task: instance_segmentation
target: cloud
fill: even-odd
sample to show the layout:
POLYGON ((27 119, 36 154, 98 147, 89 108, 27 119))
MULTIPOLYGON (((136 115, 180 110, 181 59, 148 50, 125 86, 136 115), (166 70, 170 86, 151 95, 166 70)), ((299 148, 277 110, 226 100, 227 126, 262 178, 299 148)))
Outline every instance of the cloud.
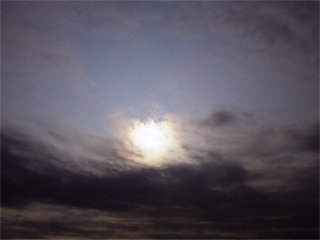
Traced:
MULTIPOLYGON (((44 201, 51 200, 63 203, 73 204, 77 206, 104 209, 116 209, 127 208, 131 209, 131 203, 133 208, 140 204, 153 205, 159 206, 167 201, 161 196, 168 196, 174 193, 170 193, 170 186, 167 190, 167 185, 171 183, 179 190, 179 186, 191 184, 195 180, 194 184, 197 184, 197 180, 215 181, 228 185, 237 182, 242 179, 246 172, 240 168, 242 167, 223 165, 215 167, 210 164, 198 168, 191 166, 179 166, 161 169, 150 168, 144 169, 135 169, 124 171, 113 176, 103 175, 89 175, 83 172, 79 168, 75 170, 65 166, 68 162, 72 166, 69 156, 60 156, 51 152, 56 150, 26 138, 22 134, 19 138, 10 136, 2 136, 3 141, 2 152, 3 160, 2 164, 3 170, 3 189, 6 193, 3 197, 3 204, 18 204, 38 199, 44 201), (210 171, 213 167, 217 172, 215 176, 210 180, 210 171), (68 159, 58 159, 63 157, 68 159), (237 181, 232 181, 234 177, 237 181), (73 189, 72 193, 69 189, 73 189), (41 185, 36 183, 41 182, 41 185)), ((180 199, 179 194, 174 194, 173 197, 180 199)))
POLYGON ((276 73, 273 78, 277 77, 285 69, 285 74, 278 80, 291 82, 293 81, 313 83, 317 82, 316 74, 319 60, 318 55, 314 54, 314 50, 319 49, 318 37, 319 33, 319 22, 318 3, 313 1, 303 2, 231 2, 225 3, 209 2, 191 3, 185 4, 180 8, 184 9, 177 14, 176 32, 186 38, 197 38, 202 40, 202 45, 207 46, 206 51, 208 55, 207 59, 213 63, 229 64, 236 71, 249 77, 255 76, 260 79, 265 75, 270 76, 270 71, 276 73))
MULTIPOLYGON (((71 91, 80 92, 85 88, 96 86, 94 82, 87 74, 85 70, 80 64, 76 56, 76 43, 67 37, 70 25, 68 24, 73 16, 67 8, 62 11, 58 5, 50 4, 40 4, 7 2, 3 4, 3 32, 5 32, 3 40, 3 54, 4 58, 2 68, 4 76, 4 82, 6 85, 19 84, 21 87, 39 85, 52 86, 56 87, 58 83, 68 87, 71 91)), ((77 25, 73 25, 74 29, 77 29, 77 25)))
MULTIPOLYGON (((286 73, 291 75, 287 80, 299 78, 304 81, 303 77, 315 76, 319 59, 314 50, 318 48, 318 23, 317 2, 309 1, 307 2, 287 2, 283 3, 261 2, 240 3, 236 2, 224 3, 212 2, 190 3, 177 3, 127 4, 106 2, 97 4, 51 3, 36 4, 32 3, 5 3, 3 30, 6 33, 3 40, 3 53, 6 58, 3 68, 6 77, 15 74, 26 77, 37 72, 36 76, 45 81, 42 72, 51 73, 53 79, 62 81, 74 87, 94 85, 92 79, 86 75, 86 67, 79 62, 78 50, 82 48, 85 41, 100 42, 96 39, 102 40, 111 45, 116 41, 130 40, 127 47, 113 46, 115 50, 107 51, 108 56, 123 56, 123 52, 130 51, 128 46, 142 49, 154 43, 147 38, 145 30, 154 27, 154 33, 163 34, 175 38, 180 36, 183 41, 187 43, 193 39, 197 39, 199 44, 207 46, 201 56, 207 56, 208 60, 225 62, 231 63, 234 71, 238 66, 251 73, 257 69, 268 71, 272 63, 264 64, 263 59, 277 59, 276 64, 282 68, 290 68, 286 73), (279 59, 289 60, 290 64, 279 59), (39 71, 34 71, 36 66, 39 71)), ((195 46, 191 44, 187 44, 189 50, 195 46)))
MULTIPOLYGON (((121 136, 116 139, 108 139, 86 134, 76 129, 42 124, 40 130, 2 126, 1 139, 1 199, 4 216, 1 223, 3 238, 62 238, 75 237, 102 238, 108 237, 169 238, 318 238, 319 212, 319 124, 310 122, 293 125, 274 124, 237 109, 219 108, 204 117, 188 121, 184 119, 169 120, 176 124, 183 155, 169 153, 165 162, 156 166, 147 166, 132 160, 141 157, 126 147, 121 136)), ((3 70, 4 86, 10 99, 17 100, 16 108, 21 108, 30 96, 45 96, 37 107, 23 108, 27 111, 46 108, 45 97, 60 101, 60 91, 52 95, 43 90, 60 85, 75 89, 95 85, 87 72, 91 68, 101 70, 101 75, 107 73, 108 82, 102 77, 103 85, 110 86, 124 64, 135 62, 135 52, 146 61, 151 57, 157 67, 149 68, 141 63, 142 72, 159 69, 172 75, 177 69, 188 71, 185 67, 174 62, 182 57, 193 66, 188 69, 200 79, 199 86, 206 81, 196 74, 202 70, 202 63, 227 67, 223 73, 232 73, 240 81, 250 77, 240 85, 245 87, 257 79, 266 80, 267 85, 258 82, 255 90, 270 85, 295 99, 303 97, 304 90, 296 96, 296 86, 293 81, 318 83, 318 44, 319 23, 318 2, 228 2, 116 3, 108 2, 75 4, 71 2, 49 3, 6 2, 2 4, 3 25, 3 70), (158 68, 161 55, 171 43, 180 56, 158 68), (113 71, 109 71, 90 59, 103 55, 100 60, 113 71), (279 81, 285 81, 284 85, 273 85, 279 81)), ((112 101, 116 93, 102 95, 102 104, 119 104, 112 101)), ((179 83, 186 92, 190 79, 179 83)), ((71 96, 67 96, 65 103, 73 101, 71 96)), ((275 99, 266 93, 266 100, 275 99)), ((130 94, 136 95, 129 86, 130 94)), ((284 101, 287 110, 289 101, 284 101)), ((137 71, 133 64, 132 72, 137 71)))
POLYGON ((3 209, 2 213, 6 220, 6 227, 2 233, 2 237, 6 238, 31 238, 36 239, 59 238, 85 237, 90 238, 102 238, 108 236, 131 238, 133 237, 140 238, 146 237, 148 228, 152 227, 151 223, 148 224, 149 217, 137 213, 133 215, 129 213, 117 213, 105 211, 101 211, 92 209, 84 209, 59 205, 39 203, 35 202, 22 209, 8 208, 3 209))
POLYGON ((296 149, 297 151, 301 151, 314 152, 315 154, 319 154, 319 125, 320 124, 317 123, 310 125, 303 128, 302 129, 298 127, 292 127, 288 129, 285 133, 285 137, 288 142, 292 142, 291 146, 293 150, 296 149))
MULTIPOLYGON (((258 135, 246 133, 245 137, 250 138, 255 147, 245 148, 248 144, 238 143, 236 151, 230 148, 229 152, 207 149, 188 150, 188 157, 192 159, 192 163, 180 163, 156 167, 130 166, 130 159, 121 157, 121 149, 108 148, 103 153, 107 158, 113 156, 112 161, 106 161, 102 172, 92 170, 103 167, 101 163, 94 165, 95 157, 81 158, 78 166, 73 164, 72 154, 66 154, 49 144, 39 141, 33 136, 18 129, 2 131, 2 163, 1 186, 2 190, 1 201, 6 214, 3 220, 2 235, 9 237, 64 237, 85 235, 89 237, 125 237, 131 231, 138 237, 174 238, 181 237, 259 238, 264 237, 291 238, 295 237, 314 238, 318 235, 318 181, 319 173, 314 151, 310 144, 315 126, 294 128, 286 126, 278 133, 278 129, 258 135), (37 219, 29 220, 33 215, 43 211, 50 217, 45 223, 37 219), (289 167, 286 162, 275 163, 274 158, 286 156, 292 161, 289 167), (262 154, 259 148, 261 143, 268 145, 268 154, 262 154), (33 214, 29 213, 37 204, 41 205, 33 214), (13 213, 21 208, 20 219, 13 213), (121 163, 118 168, 113 168, 113 161, 121 163), (86 222, 80 221, 81 217, 89 216, 86 222), (132 223, 135 216, 139 217, 138 223, 132 223), (291 138, 293 132, 301 141, 291 138), (113 215, 117 223, 106 216, 113 215), (60 217, 53 219, 53 211, 60 217), (257 144, 255 138, 260 138, 260 144, 257 144), (302 161, 305 165, 293 164, 302 161), (90 172, 83 170, 91 166, 90 172), (45 212, 41 207, 47 206, 45 212), (133 229, 136 224, 141 227, 133 229), (69 223, 74 223, 72 229, 69 223), (202 229, 202 234, 196 231, 202 229)), ((227 123, 237 128, 241 127, 242 118, 237 117, 237 123, 232 122, 227 123)), ((220 125, 216 125, 209 131, 229 131, 220 125)), ((238 116, 237 112, 226 109, 217 113, 228 112, 233 116, 238 116)), ((256 133, 262 133, 261 125, 256 125, 256 133)), ((208 126, 196 125, 200 128, 208 130, 208 126)), ((217 116, 214 112, 209 116, 217 116)))
POLYGON ((231 112, 224 109, 220 109, 220 110, 215 111, 209 116, 201 122, 202 125, 212 127, 231 124, 235 122, 236 121, 236 117, 231 112))

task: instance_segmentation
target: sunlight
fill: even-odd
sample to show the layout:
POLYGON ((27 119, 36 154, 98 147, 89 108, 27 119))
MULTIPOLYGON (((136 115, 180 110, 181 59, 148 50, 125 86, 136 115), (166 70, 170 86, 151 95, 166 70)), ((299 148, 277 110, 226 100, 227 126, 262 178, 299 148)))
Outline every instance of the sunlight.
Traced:
POLYGON ((174 147, 174 136, 173 131, 170 125, 166 122, 157 122, 152 119, 150 119, 145 122, 135 121, 132 128, 129 133, 130 139, 136 149, 138 150, 146 157, 154 159, 164 156, 164 155, 169 149, 174 147))

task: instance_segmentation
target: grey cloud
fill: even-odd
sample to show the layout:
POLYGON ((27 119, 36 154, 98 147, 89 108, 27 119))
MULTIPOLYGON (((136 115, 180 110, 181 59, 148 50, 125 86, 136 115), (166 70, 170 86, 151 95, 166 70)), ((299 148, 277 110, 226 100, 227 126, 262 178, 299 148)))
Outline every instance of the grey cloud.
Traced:
POLYGON ((5 208, 1 211, 6 220, 4 230, 1 237, 8 238, 31 238, 36 239, 59 238, 68 238, 73 237, 92 238, 96 239, 110 237, 123 238, 142 238, 147 236, 148 230, 153 226, 148 217, 138 213, 133 215, 127 212, 123 213, 116 213, 108 211, 102 211, 91 209, 84 209, 73 207, 68 207, 63 205, 47 204, 39 203, 35 202, 22 209, 5 208))
MULTIPOLYGON (((168 35, 183 34, 183 41, 188 41, 187 35, 192 38, 200 38, 206 47, 207 61, 212 61, 219 56, 221 63, 230 62, 233 66, 233 71, 242 71, 250 74, 259 68, 265 71, 270 71, 271 61, 275 55, 278 60, 273 69, 288 69, 290 74, 288 80, 297 79, 304 81, 314 77, 318 68, 318 58, 316 53, 318 48, 318 23, 317 2, 307 2, 246 2, 154 3, 146 4, 132 3, 128 4, 107 2, 76 4, 71 2, 49 3, 4 3, 3 10, 3 29, 6 33, 3 40, 3 55, 7 58, 3 63, 4 76, 8 78, 13 74, 33 79, 30 74, 45 81, 48 77, 41 74, 44 70, 52 74, 54 81, 60 80, 73 87, 94 86, 94 82, 77 61, 77 51, 81 46, 79 39, 95 42, 97 38, 107 42, 130 39, 135 48, 143 48, 145 43, 145 37, 141 30, 147 28, 149 23, 155 26, 153 31, 168 35), (292 64, 287 64, 282 59, 290 60, 292 64), (38 65, 38 71, 31 71, 34 67, 38 65), (164 11, 168 14, 163 16, 160 11, 164 11), (270 63, 265 64, 264 59, 270 63)), ((109 54, 121 54, 121 50, 116 47, 109 54)))
MULTIPOLYGON (((172 195, 173 199, 169 200, 168 205, 172 204, 176 201, 180 201, 181 197, 167 188, 168 181, 173 184, 173 188, 180 188, 180 186, 194 187, 198 186, 203 187, 208 183, 228 186, 240 183, 246 176, 246 171, 239 166, 220 163, 219 165, 212 165, 210 162, 203 166, 198 167, 186 166, 187 167, 179 166, 160 169, 134 169, 111 175, 106 174, 102 176, 96 175, 88 175, 80 169, 72 168, 68 155, 54 154, 55 149, 49 146, 44 145, 21 135, 15 132, 15 136, 2 135, 3 177, 3 189, 7 194, 3 196, 3 204, 11 204, 38 199, 43 201, 47 200, 60 201, 71 204, 75 200, 74 204, 84 207, 99 208, 103 209, 114 208, 131 208, 129 204, 133 203, 133 207, 140 204, 149 204, 159 206, 166 200, 160 196, 168 196, 172 195), (67 194, 68 189, 74 189, 73 195, 67 194), (85 191, 88 191, 88 198, 81 196, 85 191), (66 168, 65 164, 69 162, 71 166, 66 168), (95 201, 89 199, 96 195, 95 201), (36 184, 41 181, 41 185, 36 184), (174 176, 178 176, 176 180, 174 176), (30 187, 25 188, 26 185, 30 187)), ((111 173, 115 170, 108 168, 111 173)))
POLYGON ((14 159, 22 159, 28 169, 32 169, 37 172, 49 174, 47 166, 51 166, 56 169, 63 171, 80 172, 85 175, 97 175, 112 174, 130 168, 135 168, 135 164, 123 157, 121 146, 117 141, 113 141, 106 139, 87 135, 75 129, 53 126, 44 127, 42 122, 38 130, 41 134, 29 134, 36 129, 23 130, 12 125, 8 124, 2 126, 2 145, 8 147, 4 149, 4 154, 10 153, 14 159))
POLYGON ((235 115, 232 112, 225 109, 220 109, 216 111, 215 111, 203 120, 202 120, 200 124, 205 126, 212 127, 217 127, 221 126, 235 123, 237 119, 235 115))
POLYGON ((274 126, 272 124, 264 119, 257 115, 243 110, 235 107, 230 107, 217 107, 211 110, 205 117, 201 119, 197 119, 193 120, 191 125, 200 130, 202 129, 206 129, 206 133, 211 134, 209 133, 215 134, 220 131, 224 133, 229 139, 234 138, 237 133, 241 132, 245 135, 254 135, 260 131, 264 131, 269 128, 274 126))
MULTIPOLYGON (((252 135, 248 139, 242 146, 244 152, 250 153, 256 157, 260 157, 269 159, 276 158, 276 156, 287 156, 294 161, 298 162, 299 157, 303 163, 303 159, 314 159, 314 155, 318 155, 319 151, 319 127, 318 123, 310 123, 308 124, 295 125, 287 126, 278 126, 268 127, 264 129, 260 129, 256 134, 252 135), (303 154, 315 154, 312 156, 306 156, 303 154)), ((279 162, 276 164, 282 164, 279 162)))
POLYGON ((246 169, 250 177, 246 175, 241 175, 246 181, 248 185, 273 191, 283 189, 294 189, 295 187, 291 180, 296 174, 298 169, 307 169, 311 167, 318 168, 319 140, 319 127, 318 123, 311 122, 292 125, 280 125, 262 119, 255 115, 244 112, 238 109, 226 108, 221 108, 212 112, 206 118, 194 122, 195 129, 189 131, 195 131, 194 136, 198 137, 195 143, 202 141, 206 141, 203 145, 190 144, 190 142, 185 142, 183 146, 185 150, 194 163, 199 164, 203 164, 208 161, 214 163, 221 161, 225 163, 234 162, 239 163, 242 168, 246 169), (218 124, 215 117, 221 113, 233 116, 232 121, 227 121, 223 124, 218 124))
POLYGON ((316 53, 319 48, 318 34, 319 36, 319 23, 318 2, 313 1, 301 2, 303 1, 285 2, 212 2, 189 3, 184 5, 180 15, 177 18, 177 29, 185 36, 197 36, 203 39, 203 43, 207 46, 208 60, 213 59, 218 55, 222 65, 228 63, 234 65, 233 71, 241 71, 241 73, 250 76, 258 74, 259 78, 263 77, 260 72, 281 72, 281 69, 288 69, 289 75, 280 79, 290 81, 295 80, 301 82, 315 83, 317 72, 319 59, 316 53), (274 66, 273 63, 274 59, 277 59, 274 66))
POLYGON ((302 123, 298 124, 288 124, 286 125, 274 123, 266 120, 254 114, 243 111, 239 109, 227 107, 228 108, 219 108, 215 109, 203 119, 194 121, 193 124, 199 129, 207 129, 207 132, 212 134, 210 138, 214 139, 216 133, 223 132, 225 136, 223 137, 230 139, 241 139, 243 142, 233 142, 233 144, 245 149, 245 145, 249 146, 250 145, 257 150, 247 151, 253 153, 260 150, 266 152, 271 152, 275 153, 280 152, 294 152, 302 153, 304 152, 319 153, 319 124, 315 122, 302 123))
POLYGON ((86 73, 77 60, 75 53, 76 49, 75 43, 70 39, 66 40, 65 36, 68 31, 64 28, 65 24, 63 20, 69 21, 66 17, 68 13, 61 11, 57 11, 57 6, 51 4, 45 6, 46 3, 36 4, 30 3, 5 2, 2 7, 2 31, 6 33, 2 40, 4 61, 2 61, 2 68, 4 76, 4 80, 7 85, 13 84, 11 80, 17 78, 16 82, 22 86, 26 85, 31 86, 34 84, 50 84, 54 87, 58 81, 76 92, 81 92, 84 87, 94 87, 94 82, 86 73))
POLYGON ((285 137, 287 141, 292 143, 291 146, 292 149, 297 151, 301 151, 314 152, 315 154, 319 154, 319 125, 320 124, 317 123, 310 125, 301 129, 302 128, 296 127, 292 127, 288 129, 285 132, 285 137))
MULTIPOLYGON (((152 223, 148 226, 132 230, 132 225, 126 227, 121 224, 107 225, 101 222, 96 225, 101 230, 95 230, 93 224, 80 222, 75 219, 69 220, 76 223, 74 228, 66 227, 65 222, 58 223, 51 220, 44 222, 26 220, 27 216, 14 221, 14 217, 6 216, 2 222, 5 236, 16 237, 23 233, 30 237, 44 237, 53 233, 63 237, 84 235, 97 238, 107 235, 113 237, 124 237, 127 231, 133 231, 136 237, 146 236, 171 238, 184 237, 219 237, 223 238, 234 237, 278 237, 291 238, 297 236, 312 238, 317 236, 317 214, 318 168, 314 166, 293 169, 289 178, 283 176, 276 180, 286 182, 292 188, 261 188, 250 183, 266 179, 270 174, 267 169, 263 170, 248 169, 244 162, 230 159, 220 154, 200 153, 202 161, 195 165, 182 164, 155 168, 136 168, 119 171, 110 170, 114 174, 86 174, 78 169, 65 168, 62 164, 53 164, 57 161, 67 163, 69 156, 61 154, 52 159, 52 152, 57 151, 46 144, 41 144, 23 132, 17 131, 2 131, 2 172, 1 176, 2 192, 2 206, 8 209, 26 209, 35 202, 75 207, 81 212, 90 214, 91 209, 99 210, 98 216, 107 212, 130 219, 126 214, 133 216, 142 216, 141 225, 152 223), (111 225, 116 229, 127 229, 121 233, 108 230, 111 225), (18 220, 19 225, 26 228, 13 229, 18 220), (203 234, 195 234, 196 229, 203 229, 203 234), (204 222, 200 226, 197 222, 204 222), (25 154, 16 154, 21 151, 25 154), (268 231, 264 230, 268 226, 268 231), (24 232, 28 229, 29 233, 24 232)), ((64 215, 63 210, 57 209, 58 213, 64 215)))

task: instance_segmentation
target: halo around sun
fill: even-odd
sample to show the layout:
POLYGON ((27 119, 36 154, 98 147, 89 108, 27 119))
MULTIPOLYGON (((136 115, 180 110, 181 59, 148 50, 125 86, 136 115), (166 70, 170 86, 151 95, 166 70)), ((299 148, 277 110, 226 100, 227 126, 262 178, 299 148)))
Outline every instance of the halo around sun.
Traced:
POLYGON ((135 150, 139 152, 145 159, 146 162, 154 160, 165 157, 166 153, 173 149, 174 149, 176 140, 173 128, 169 122, 163 121, 156 121, 152 119, 148 119, 145 123, 138 120, 134 121, 129 131, 129 138, 131 143, 135 150))

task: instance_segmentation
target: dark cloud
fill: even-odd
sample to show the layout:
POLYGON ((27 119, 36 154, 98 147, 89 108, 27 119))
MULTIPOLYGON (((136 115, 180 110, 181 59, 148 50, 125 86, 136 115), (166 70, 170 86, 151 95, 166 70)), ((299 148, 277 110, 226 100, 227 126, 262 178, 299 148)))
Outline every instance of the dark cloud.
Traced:
POLYGON ((275 125, 238 109, 218 108, 205 117, 188 121, 180 118, 167 120, 177 124, 177 151, 171 151, 155 165, 138 162, 144 158, 122 141, 85 134, 72 126, 78 125, 87 131, 115 130, 104 122, 107 112, 136 108, 139 116, 147 116, 148 109, 141 108, 143 101, 159 101, 171 111, 187 114, 205 111, 214 103, 234 104, 259 111, 288 122, 318 118, 318 109, 319 37, 319 1, 276 1, 226 2, 212 1, 188 2, 82 2, 7 2, 2 2, 2 40, 5 119, 27 125, 19 116, 41 117, 36 127, 24 128, 1 126, 1 201, 3 213, 1 221, 1 238, 209 238, 319 238, 319 124, 275 125), (42 122, 46 115, 71 121, 72 127, 54 126, 42 122))
MULTIPOLYGON (((54 165, 51 160, 54 155, 50 152, 55 150, 50 149, 42 144, 32 140, 24 135, 18 136, 9 136, 3 135, 2 148, 3 190, 7 193, 2 197, 3 204, 18 204, 36 200, 51 200, 78 206, 103 209, 125 209, 133 207, 140 204, 153 205, 171 204, 181 200, 179 194, 174 192, 170 193, 171 186, 179 190, 182 185, 188 188, 208 187, 210 183, 222 187, 240 183, 246 176, 246 171, 236 164, 225 164, 221 163, 217 164, 208 163, 199 167, 191 166, 178 166, 160 169, 149 168, 137 170, 132 170, 123 172, 114 177, 107 176, 85 175, 80 172, 74 172, 67 168, 63 168, 63 163, 60 165, 54 165), (163 196, 171 196, 174 198, 167 202, 163 196), (41 161, 37 158, 47 159, 47 161, 41 161)), ((59 159, 54 159, 54 161, 59 161, 59 159)))
POLYGON ((220 109, 216 111, 215 111, 201 122, 200 124, 205 125, 203 126, 213 127, 226 125, 231 124, 235 122, 237 118, 236 117, 233 113, 225 109, 220 109))
MULTIPOLYGON (((286 181, 291 186, 289 190, 285 188, 275 189, 255 187, 249 183, 264 178, 270 174, 266 171, 259 173, 248 169, 238 161, 224 158, 216 154, 202 153, 203 160, 196 165, 183 164, 153 168, 140 168, 116 172, 112 175, 102 175, 88 174, 63 167, 68 161, 68 155, 54 154, 55 149, 37 141, 27 134, 17 131, 2 131, 2 150, 1 154, 2 164, 1 185, 2 193, 1 198, 2 206, 6 209, 26 209, 32 204, 39 202, 60 206, 76 207, 83 213, 95 209, 101 214, 109 212, 126 217, 126 215, 135 216, 143 215, 140 226, 151 221, 152 225, 145 228, 139 228, 139 231, 133 230, 130 224, 126 227, 121 223, 117 223, 114 228, 127 232, 134 231, 134 236, 185 238, 214 237, 226 238, 235 237, 271 238, 276 237, 293 238, 297 237, 314 238, 318 237, 318 167, 296 169, 289 180, 284 178, 277 181, 286 181), (202 235, 197 229, 204 230, 202 235), (64 164, 53 164, 58 161, 64 164), (200 226, 197 222, 204 222, 200 226)), ((94 230, 94 224, 78 222, 74 219, 69 221, 77 223, 73 229, 63 220, 56 222, 46 222, 23 220, 26 216, 18 220, 11 216, 3 219, 2 230, 5 237, 20 237, 19 232, 24 232, 23 227, 33 230, 22 237, 37 238, 53 233, 65 237, 71 232, 73 236, 104 237, 111 225, 98 224, 103 230, 94 230), (14 226, 19 223, 22 229, 14 232, 14 226)), ((110 231, 108 236, 115 237, 125 235, 110 231)))
POLYGON ((307 124, 284 126, 270 126, 263 128, 257 128, 255 134, 249 136, 243 141, 243 145, 239 151, 248 158, 250 155, 255 158, 258 158, 262 161, 270 161, 277 165, 285 164, 296 162, 301 162, 301 163, 312 160, 314 164, 317 163, 316 157, 318 156, 319 150, 319 127, 318 123, 310 123, 312 124, 307 124), (314 157, 304 155, 313 153, 314 157), (286 157, 287 161, 283 161, 286 157), (275 159, 275 161, 271 161, 271 159, 275 159))
POLYGON ((319 153, 319 124, 313 124, 313 125, 305 127, 301 129, 292 127, 286 131, 286 138, 288 142, 292 142, 292 148, 296 149, 298 151, 308 151, 316 153, 319 153))

